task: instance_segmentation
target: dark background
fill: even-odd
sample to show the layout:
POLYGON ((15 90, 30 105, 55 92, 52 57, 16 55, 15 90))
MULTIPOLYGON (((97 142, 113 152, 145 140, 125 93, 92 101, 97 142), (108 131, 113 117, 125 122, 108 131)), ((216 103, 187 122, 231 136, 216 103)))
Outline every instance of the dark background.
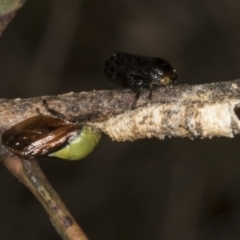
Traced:
MULTIPOLYGON (((103 76, 101 69, 106 59, 115 51, 122 51, 149 56, 165 57, 179 72, 179 83, 196 84, 232 80, 240 77, 240 29, 240 1, 199 0, 127 0, 107 1, 89 0, 85 1, 75 0, 31 0, 26 3, 5 31, 0 40, 0 97, 5 98, 22 98, 63 93, 118 88, 103 76)), ((178 139, 148 139, 122 143, 114 142, 105 136, 93 153, 82 161, 72 162, 57 160, 46 160, 39 162, 50 181, 91 240, 159 240, 211 240, 227 240, 240 239, 240 191, 239 135, 233 139, 217 138, 200 140, 178 139)), ((48 217, 41 206, 26 188, 1 165, 0 172, 0 240, 16 239, 33 240, 47 239, 56 240, 60 238, 52 227, 48 217)))

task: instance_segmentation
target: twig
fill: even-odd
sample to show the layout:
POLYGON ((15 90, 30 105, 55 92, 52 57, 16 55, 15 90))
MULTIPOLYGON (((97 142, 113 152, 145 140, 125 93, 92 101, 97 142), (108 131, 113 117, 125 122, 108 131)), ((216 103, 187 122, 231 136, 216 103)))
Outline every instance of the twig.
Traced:
POLYGON ((27 118, 38 114, 35 109, 39 107, 41 114, 50 115, 44 107, 43 100, 45 99, 49 106, 67 117, 68 121, 83 122, 96 126, 113 139, 119 141, 133 140, 143 138, 156 137, 162 139, 167 136, 172 137, 178 137, 201 138, 217 136, 232 137, 240 132, 240 80, 199 85, 177 85, 173 87, 160 88, 154 91, 151 101, 147 90, 143 91, 137 102, 135 109, 130 109, 135 100, 135 93, 130 90, 95 91, 91 92, 72 93, 56 96, 48 96, 39 98, 10 100, 0 99, 0 110, 2 114, 0 118, 0 132, 19 122, 27 118))
MULTIPOLYGON (((137 101, 136 108, 132 110, 132 105, 135 101, 135 94, 132 90, 115 91, 99 91, 76 93, 72 93, 56 96, 50 96, 28 99, 18 99, 12 100, 0 99, 0 109, 1 113, 0 122, 0 133, 15 124, 29 117, 39 114, 36 110, 37 107, 42 114, 49 115, 43 103, 45 99, 49 107, 59 112, 65 116, 70 120, 77 122, 84 122, 98 127, 109 136, 118 141, 133 140, 141 138, 156 137, 162 139, 166 136, 187 137, 191 138, 220 136, 231 137, 240 132, 240 80, 233 81, 192 86, 186 85, 179 85, 172 87, 160 88, 154 91, 150 101, 148 90, 143 91, 140 97, 137 101)), ((55 225, 58 232, 70 239, 86 239, 86 237, 54 191, 46 180, 36 162, 24 161, 24 165, 27 171, 23 172, 23 165, 21 160, 14 156, 2 146, 0 148, 0 158, 6 167, 32 191, 46 209, 55 225), (70 238, 75 234, 80 238, 70 238)))
POLYGON ((156 137, 160 139, 167 137, 188 137, 192 139, 199 137, 202 138, 211 138, 215 136, 220 137, 232 137, 240 132, 240 80, 234 81, 191 86, 189 85, 181 85, 171 88, 160 89, 156 91, 154 100, 147 104, 132 111, 127 111, 110 118, 102 122, 94 124, 113 139, 119 141, 124 141, 128 140, 132 141, 136 139, 156 137))
POLYGON ((12 174, 16 177, 31 191, 44 207, 50 218, 53 225, 58 233, 61 235, 62 239, 77 240, 86 240, 88 239, 82 230, 78 225, 75 220, 61 200, 58 194, 54 190, 51 186, 35 160, 22 160, 17 157, 12 155, 3 161, 4 164, 12 174))

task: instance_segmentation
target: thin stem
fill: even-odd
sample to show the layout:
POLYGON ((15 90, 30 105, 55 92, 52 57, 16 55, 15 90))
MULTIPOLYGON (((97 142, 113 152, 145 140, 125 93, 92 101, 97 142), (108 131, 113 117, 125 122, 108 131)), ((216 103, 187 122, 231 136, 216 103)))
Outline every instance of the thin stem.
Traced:
POLYGON ((15 156, 11 156, 4 160, 4 164, 9 170, 15 176, 32 192, 42 205, 45 209, 50 218, 51 221, 56 230, 60 235, 62 239, 75 240, 87 240, 88 238, 80 227, 77 223, 56 192, 52 187, 43 173, 38 164, 36 160, 23 160, 15 156))

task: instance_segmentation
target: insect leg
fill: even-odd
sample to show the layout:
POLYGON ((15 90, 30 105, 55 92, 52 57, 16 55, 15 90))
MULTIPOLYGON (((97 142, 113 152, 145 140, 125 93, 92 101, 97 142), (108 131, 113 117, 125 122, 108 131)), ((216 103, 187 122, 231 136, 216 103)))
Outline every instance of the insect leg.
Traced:
POLYGON ((47 99, 43 99, 43 104, 46 110, 47 111, 54 116, 61 119, 65 119, 65 116, 57 111, 53 109, 49 108, 48 104, 46 100, 47 99))
POLYGON ((131 109, 135 109, 137 104, 137 102, 141 95, 142 89, 143 88, 136 88, 132 90, 135 92, 135 99, 132 105, 131 109))
POLYGON ((152 94, 154 89, 153 88, 149 88, 149 94, 148 98, 151 102, 152 96, 152 94))
POLYGON ((149 88, 149 96, 148 97, 151 102, 152 99, 153 91, 159 88, 161 86, 155 85, 149 85, 148 90, 149 88))

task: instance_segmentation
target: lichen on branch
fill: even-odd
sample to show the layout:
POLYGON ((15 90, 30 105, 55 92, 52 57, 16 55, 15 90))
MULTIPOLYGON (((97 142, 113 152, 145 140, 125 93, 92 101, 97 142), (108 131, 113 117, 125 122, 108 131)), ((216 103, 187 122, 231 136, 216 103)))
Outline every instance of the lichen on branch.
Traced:
POLYGON ((240 132, 240 80, 233 81, 199 85, 176 85, 172 87, 164 87, 154 90, 151 99, 149 99, 149 90, 142 91, 139 99, 137 100, 135 108, 131 108, 135 102, 135 92, 129 89, 125 90, 107 90, 76 93, 71 93, 55 96, 47 96, 29 99, 18 99, 12 100, 0 99, 0 110, 2 113, 0 120, 0 128, 1 132, 17 123, 40 113, 46 115, 52 115, 47 110, 43 103, 45 99, 49 107, 57 111, 68 120, 81 124, 88 124, 97 127, 114 140, 121 141, 132 140, 144 138, 156 137, 160 139, 167 137, 178 137, 201 138, 218 136, 231 137, 240 132))
POLYGON ((240 107, 240 80, 234 80, 236 81, 189 86, 191 85, 181 85, 166 89, 160 89, 154 93, 160 95, 147 104, 135 109, 127 111, 112 117, 105 121, 96 124, 97 126, 114 140, 119 141, 124 141, 128 140, 132 141, 136 139, 155 137, 162 139, 166 137, 188 137, 192 139, 197 137, 204 138, 210 138, 215 136, 232 137, 240 132, 240 124, 238 110, 240 107))

